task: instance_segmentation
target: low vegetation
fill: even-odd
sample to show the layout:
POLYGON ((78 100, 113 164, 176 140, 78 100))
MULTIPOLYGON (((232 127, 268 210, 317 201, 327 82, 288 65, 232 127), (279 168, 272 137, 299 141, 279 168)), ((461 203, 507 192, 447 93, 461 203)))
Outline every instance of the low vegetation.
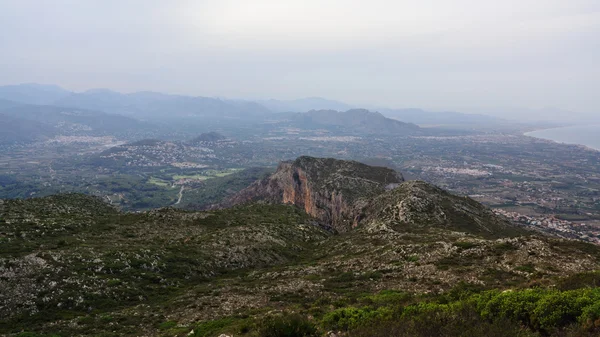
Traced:
MULTIPOLYGON (((600 270, 600 247, 591 244, 537 235, 506 222, 469 198, 458 197, 421 182, 407 182, 361 206, 357 225, 345 232, 336 232, 329 223, 306 213, 304 208, 262 200, 221 210, 193 211, 165 208, 141 212, 124 212, 95 197, 78 194, 67 194, 23 200, 0 200, 0 334, 12 336, 87 335, 110 336, 218 336, 222 334, 238 336, 322 336, 331 332, 339 336, 502 336, 547 337, 596 336, 600 331, 600 275, 593 270, 600 270)), ((214 178, 234 184, 261 170, 214 178)), ((336 204, 321 198, 313 205, 325 212, 336 204)), ((292 175, 287 183, 311 184, 292 175)), ((342 179, 361 179, 347 174, 342 179)))

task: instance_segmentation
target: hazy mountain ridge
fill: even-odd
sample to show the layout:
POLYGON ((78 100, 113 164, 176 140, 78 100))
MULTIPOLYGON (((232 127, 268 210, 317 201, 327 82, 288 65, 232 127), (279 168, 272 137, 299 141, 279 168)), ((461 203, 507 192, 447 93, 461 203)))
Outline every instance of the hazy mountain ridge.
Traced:
POLYGON ((53 127, 46 124, 30 120, 4 114, 0 112, 0 143, 27 142, 47 139, 55 135, 58 131, 53 127))
MULTIPOLYGON (((24 84, 11 86, 0 86, 0 99, 10 100, 19 103, 63 106, 94 110, 133 116, 144 119, 151 118, 187 117, 202 116, 214 118, 221 118, 225 117, 239 119, 272 117, 271 113, 302 113, 314 110, 323 110, 346 111, 361 108, 359 106, 319 97, 311 97, 292 100, 239 100, 167 94, 158 92, 144 91, 125 94, 108 89, 92 89, 78 93, 68 91, 57 86, 33 84, 24 84)), ((465 124, 469 125, 497 123, 498 118, 486 115, 466 114, 458 112, 433 112, 420 109, 395 109, 375 107, 369 107, 369 110, 378 111, 387 117, 397 119, 407 123, 422 124, 465 124)))
POLYGON ((0 110, 9 108, 17 106, 23 104, 21 103, 15 102, 10 100, 0 99, 0 110))
POLYGON ((91 90, 81 93, 75 93, 54 103, 59 105, 108 111, 144 118, 166 118, 190 116, 253 118, 272 113, 268 109, 254 102, 237 101, 203 97, 197 97, 174 95, 152 92, 140 92, 124 94, 108 90, 91 90))
POLYGON ((0 86, 0 99, 3 99, 20 103, 28 104, 41 105, 51 104, 62 98, 71 94, 70 92, 56 85, 47 85, 32 83, 26 84, 12 85, 0 86))
POLYGON ((346 103, 319 97, 309 97, 293 100, 279 100, 273 99, 256 101, 274 112, 307 112, 311 110, 331 110, 344 111, 356 108, 346 103))
MULTIPOLYGON (((80 134, 107 135, 124 134, 129 131, 137 131, 154 128, 150 124, 128 117, 119 115, 84 109, 54 106, 48 105, 19 105, 13 107, 0 110, 4 115, 36 122, 55 128, 56 133, 69 134, 80 134)), ((25 136, 27 133, 24 129, 25 136)))
POLYGON ((363 133, 378 134, 390 134, 405 135, 418 134, 421 130, 417 125, 387 118, 379 112, 375 112, 364 109, 352 109, 346 111, 324 110, 312 110, 306 113, 297 115, 296 118, 304 123, 313 123, 321 125, 334 126, 340 127, 346 130, 363 133))

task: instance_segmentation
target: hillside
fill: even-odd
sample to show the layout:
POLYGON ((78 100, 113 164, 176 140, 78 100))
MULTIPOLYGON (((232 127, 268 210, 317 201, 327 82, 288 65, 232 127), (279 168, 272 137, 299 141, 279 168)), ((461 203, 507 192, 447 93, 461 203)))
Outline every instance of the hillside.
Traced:
POLYGON ((47 139, 57 133, 57 131, 54 127, 38 122, 6 115, 0 113, 0 143, 29 142, 47 139))
POLYGON ((0 111, 3 109, 10 108, 22 104, 13 101, 4 99, 0 99, 0 111))
POLYGON ((25 104, 42 105, 50 104, 70 94, 70 92, 56 85, 47 85, 32 83, 26 84, 12 85, 0 86, 0 99, 12 101, 25 104))
POLYGON ((354 109, 345 111, 325 110, 312 110, 305 113, 292 115, 292 121, 301 127, 310 128, 320 127, 331 128, 348 133, 397 135, 402 136, 419 134, 423 132, 417 125, 403 122, 388 118, 377 112, 372 112, 365 109, 354 109))
POLYGON ((207 133, 203 133, 189 141, 193 144, 199 143, 208 142, 215 142, 223 140, 227 139, 226 138, 226 137, 216 132, 209 132, 207 133))
POLYGON ((390 169, 382 167, 371 167, 357 162, 318 158, 303 156, 292 162, 284 162, 280 164, 277 170, 273 175, 257 182, 238 193, 219 206, 224 207, 261 200, 278 203, 292 203, 303 209, 312 216, 330 225, 339 231, 347 231, 356 225, 361 208, 369 199, 382 193, 387 189, 403 181, 402 175, 390 169))
POLYGON ((510 224, 471 199, 455 196, 424 182, 402 182, 402 176, 391 169, 332 159, 301 157, 294 161, 282 163, 276 172, 241 192, 236 198, 257 191, 249 201, 260 201, 221 210, 190 212, 170 208, 134 213, 123 213, 94 197, 72 194, 22 200, 0 200, 0 334, 15 335, 25 331, 30 335, 183 336, 283 336, 277 329, 304 329, 302 336, 322 336, 333 330, 348 336, 431 336, 443 328, 446 336, 594 336, 595 327, 586 324, 600 317, 594 306, 600 296, 595 287, 600 285, 600 274, 589 272, 600 268, 600 246, 535 235, 510 224), (351 210, 360 207, 355 228, 338 226, 337 236, 327 221, 332 221, 326 192, 351 210))
POLYGON ((125 94, 105 89, 95 89, 80 93, 75 93, 59 100, 53 104, 57 105, 102 111, 132 116, 139 118, 164 119, 170 119, 174 117, 181 117, 200 116, 216 118, 228 117, 245 119, 270 114, 270 110, 257 103, 251 102, 228 100, 213 98, 172 95, 152 92, 140 92, 125 94))
POLYGON ((493 238, 522 235, 528 233, 498 217, 490 210, 481 204, 467 197, 458 197, 430 184, 420 181, 412 181, 400 184, 397 188, 380 195, 371 201, 368 206, 363 209, 361 224, 369 230, 387 230, 408 231, 421 229, 425 227, 436 227, 493 238))
POLYGON ((275 112, 307 112, 313 110, 333 110, 344 111, 352 108, 351 106, 345 103, 318 97, 309 97, 293 100, 278 100, 272 99, 259 101, 257 102, 275 112))
POLYGON ((128 134, 150 130, 154 126, 129 117, 97 111, 45 105, 20 105, 11 108, 3 109, 1 114, 21 119, 37 122, 56 129, 57 133, 66 134, 89 134, 94 135, 117 134, 128 134))

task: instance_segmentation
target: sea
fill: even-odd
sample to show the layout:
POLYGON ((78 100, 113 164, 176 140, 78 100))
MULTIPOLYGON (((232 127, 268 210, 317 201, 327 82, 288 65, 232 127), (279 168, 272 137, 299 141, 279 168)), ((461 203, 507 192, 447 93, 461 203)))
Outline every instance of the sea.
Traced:
POLYGON ((595 125, 574 126, 540 130, 526 133, 525 135, 554 141, 562 143, 583 145, 600 151, 600 124, 595 125))

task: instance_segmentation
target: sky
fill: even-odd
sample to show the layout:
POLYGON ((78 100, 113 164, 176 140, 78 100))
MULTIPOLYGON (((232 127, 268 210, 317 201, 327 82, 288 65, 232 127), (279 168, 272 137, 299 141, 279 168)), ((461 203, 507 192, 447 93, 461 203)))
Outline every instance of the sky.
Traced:
POLYGON ((583 116, 600 115, 600 0, 370 0, 366 1, 346 0, 159 0, 0 0, 0 85, 32 82, 59 85, 71 90, 82 91, 92 88, 109 88, 124 92, 147 90, 193 95, 251 99, 289 99, 316 96, 358 104, 399 108, 416 107, 428 109, 501 114, 517 111, 546 107, 574 111, 583 116))

